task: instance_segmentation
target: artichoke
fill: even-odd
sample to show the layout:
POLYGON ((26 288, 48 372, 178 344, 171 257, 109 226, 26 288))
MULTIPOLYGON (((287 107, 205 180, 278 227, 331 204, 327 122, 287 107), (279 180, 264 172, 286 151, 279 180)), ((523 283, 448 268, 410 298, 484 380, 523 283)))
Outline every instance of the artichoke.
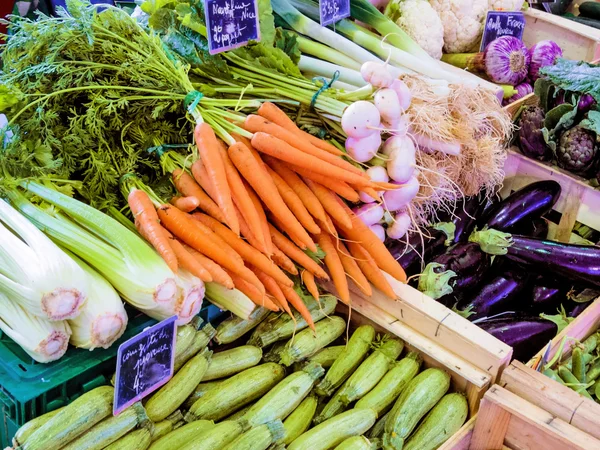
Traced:
POLYGON ((575 126, 561 134, 558 147, 556 151, 557 163, 559 167, 576 173, 581 174, 587 171, 593 166, 597 149, 595 144, 596 138, 595 133, 579 126, 575 126))
POLYGON ((542 108, 535 106, 528 106, 523 110, 519 119, 518 125, 520 129, 519 134, 519 141, 522 152, 527 156, 534 159, 543 160, 549 160, 553 154, 544 139, 542 129, 544 125, 545 114, 542 108))

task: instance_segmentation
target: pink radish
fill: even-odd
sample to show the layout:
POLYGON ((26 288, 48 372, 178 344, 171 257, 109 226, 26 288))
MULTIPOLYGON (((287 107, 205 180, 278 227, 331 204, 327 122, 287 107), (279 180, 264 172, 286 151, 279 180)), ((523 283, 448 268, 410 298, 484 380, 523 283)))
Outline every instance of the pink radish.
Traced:
POLYGON ((361 138, 348 137, 345 143, 346 150, 353 159, 359 162, 366 162, 373 158, 382 143, 380 132, 376 132, 368 136, 361 138))
POLYGON ((384 210, 382 206, 378 204, 371 203, 353 209, 353 212, 360 218, 362 222, 369 226, 373 225, 377 223, 382 219, 384 214, 384 210))
POLYGON ((366 82, 372 85, 377 88, 386 88, 390 86, 394 80, 392 76, 383 63, 373 61, 369 61, 364 63, 361 67, 360 71, 361 75, 366 82))
POLYGON ((405 183, 409 181, 414 174, 416 166, 416 151, 411 139, 405 136, 402 147, 394 148, 389 157, 386 167, 387 172, 390 178, 395 181, 401 183, 405 183))
POLYGON ((377 91, 374 96, 374 103, 377 108, 378 109, 382 119, 387 122, 392 122, 397 120, 400 116, 402 112, 398 96, 394 90, 389 88, 385 88, 377 91))
MULTIPOLYGON (((385 167, 379 166, 373 166, 366 170, 366 173, 372 181, 384 182, 388 182, 389 178, 385 167)), ((362 192, 359 193, 360 200, 364 203, 371 203, 377 200, 366 194, 362 192)))
POLYGON ((394 222, 386 229, 387 236, 391 239, 401 239, 408 231, 412 223, 410 216, 407 212, 402 212, 396 214, 394 218, 394 222))
POLYGON ((416 150, 412 139, 406 136, 401 136, 393 136, 387 139, 384 144, 382 148, 382 153, 387 156, 391 157, 394 152, 398 152, 401 154, 415 154, 416 150))
POLYGON ((385 230, 382 225, 376 224, 374 224, 369 227, 376 235, 383 243, 384 243, 386 234, 385 230))
POLYGON ((381 117, 378 110, 375 105, 367 101, 356 101, 347 107, 341 117, 341 124, 343 129, 347 136, 355 138, 362 138, 370 135, 374 133, 380 133, 379 129, 381 117))
POLYGON ((408 121, 405 116, 400 116, 400 117, 389 122, 387 121, 382 121, 382 126, 386 131, 386 132, 395 136, 406 136, 409 126, 408 121))
MULTIPOLYGON (((417 195, 420 185, 416 177, 412 176, 408 182, 403 184, 400 188, 393 190, 386 191, 383 195, 383 199, 385 208, 390 211, 397 211, 407 206, 413 199, 417 195)), ((402 183, 392 182, 394 184, 400 184, 402 183)))
POLYGON ((406 111, 410 106, 412 98, 412 95, 409 88, 403 81, 396 79, 388 86, 396 92, 399 101, 400 107, 402 111, 406 111))

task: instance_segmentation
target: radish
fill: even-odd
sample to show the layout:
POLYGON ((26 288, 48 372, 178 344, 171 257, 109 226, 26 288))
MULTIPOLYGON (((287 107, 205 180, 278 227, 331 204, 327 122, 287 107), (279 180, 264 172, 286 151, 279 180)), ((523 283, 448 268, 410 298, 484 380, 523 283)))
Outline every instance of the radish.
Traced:
POLYGON ((380 133, 377 129, 380 125, 381 116, 375 105, 367 101, 356 101, 347 107, 342 115, 341 122, 342 127, 347 136, 355 138, 362 138, 370 135, 374 133, 380 133))
POLYGON ((400 117, 389 122, 387 121, 382 121, 382 127, 390 134, 397 136, 406 136, 409 126, 407 118, 404 116, 400 116, 400 117))
MULTIPOLYGON (((379 166, 373 166, 366 170, 365 174, 366 173, 372 181, 383 182, 388 182, 389 178, 385 167, 379 166)), ((377 200, 366 194, 360 191, 359 194, 360 200, 364 203, 371 203, 377 200)))
POLYGON ((374 103, 377 108, 378 109, 382 119, 387 122, 393 122, 400 118, 402 112, 398 96, 394 90, 389 88, 385 88, 377 91, 374 96, 374 103))
POLYGON ((395 150, 391 155, 386 167, 389 177, 393 180, 399 183, 407 183, 413 176, 415 171, 416 163, 415 150, 414 152, 414 145, 412 151, 395 150))
POLYGON ((361 67, 360 72, 364 80, 372 85, 377 88, 386 88, 390 86, 394 80, 392 75, 390 73, 386 68, 384 64, 377 62, 369 61, 364 63, 361 67))
POLYGON ((369 227, 382 242, 384 242, 386 234, 385 230, 382 225, 376 224, 374 224, 369 227))
POLYGON ((388 86, 396 92, 399 102, 402 111, 406 111, 410 106, 412 98, 412 95, 409 88, 403 81, 396 79, 388 86))
POLYGON ((380 133, 377 132, 362 138, 348 137, 345 143, 345 147, 349 155, 355 160, 359 162, 366 162, 373 158, 380 146, 382 141, 380 133))
POLYGON ((369 204, 354 208, 353 211, 361 220, 364 223, 369 226, 373 225, 379 222, 383 217, 385 211, 380 204, 369 204))
POLYGON ((415 154, 416 150, 413 142, 411 138, 404 136, 395 135, 387 139, 384 144, 382 149, 382 153, 387 156, 391 157, 394 152, 398 152, 401 154, 415 154))
MULTIPOLYGON (((420 185, 416 177, 412 176, 408 182, 403 184, 400 188, 393 190, 386 191, 383 195, 384 205, 390 211, 397 211, 407 206, 413 199, 417 195, 420 185)), ((400 185, 402 183, 395 182, 391 183, 400 185)))
POLYGON ((386 229, 387 236, 391 239, 401 239, 408 231, 412 223, 410 216, 407 212, 402 212, 396 214, 394 218, 394 222, 386 229))

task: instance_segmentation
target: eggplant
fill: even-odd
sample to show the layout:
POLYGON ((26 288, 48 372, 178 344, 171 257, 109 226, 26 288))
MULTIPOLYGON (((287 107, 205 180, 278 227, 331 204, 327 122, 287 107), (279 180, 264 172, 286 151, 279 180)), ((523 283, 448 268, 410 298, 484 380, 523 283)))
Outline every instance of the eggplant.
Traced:
POLYGON ((552 180, 546 180, 533 183, 512 194, 504 200, 491 207, 478 223, 479 230, 484 227, 493 228, 500 231, 513 232, 520 226, 526 225, 533 220, 541 217, 550 211, 560 196, 561 190, 560 184, 552 180))
POLYGON ((535 271, 549 274, 560 275, 570 281, 574 279, 579 280, 585 284, 589 284, 600 287, 600 247, 571 244, 528 237, 491 230, 475 231, 469 239, 473 242, 477 242, 486 253, 497 255, 505 255, 508 259, 525 265, 535 271))
POLYGON ((483 329, 506 344, 513 348, 513 358, 525 363, 532 357, 551 340, 555 337, 558 332, 558 326, 553 322, 539 317, 531 316, 524 316, 520 314, 514 314, 482 322, 477 324, 483 329))
POLYGON ((494 275, 483 283, 482 287, 478 291, 475 296, 470 296, 457 304, 458 313, 472 321, 480 318, 487 317, 512 309, 522 309, 522 305, 518 306, 518 300, 523 298, 520 295, 528 285, 528 274, 519 269, 507 268, 499 273, 494 275))
POLYGON ((460 243, 452 246, 443 254, 433 259, 427 266, 419 278, 418 289, 436 300, 450 293, 458 294, 476 288, 484 278, 490 266, 490 257, 480 249, 477 244, 469 243, 460 243))
POLYGON ((592 301, 581 303, 574 302, 572 301, 567 305, 566 309, 567 317, 570 317, 575 318, 583 312, 592 302, 592 301))
POLYGON ((456 207, 453 213, 446 213, 438 215, 439 222, 452 222, 455 226, 453 243, 466 242, 469 236, 475 227, 478 219, 483 212, 487 204, 487 199, 485 195, 481 195, 464 198, 457 202, 456 207))
POLYGON ((541 275, 537 275, 532 283, 530 295, 531 297, 531 302, 530 307, 533 312, 540 313, 554 313, 567 298, 568 287, 562 286, 559 281, 547 276, 541 275))

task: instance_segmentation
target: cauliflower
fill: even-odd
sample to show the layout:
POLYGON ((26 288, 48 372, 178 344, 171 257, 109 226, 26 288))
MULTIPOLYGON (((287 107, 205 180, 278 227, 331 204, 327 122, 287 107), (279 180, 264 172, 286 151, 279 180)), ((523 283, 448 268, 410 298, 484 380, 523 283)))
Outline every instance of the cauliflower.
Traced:
POLYGON ((488 0, 488 10, 495 11, 519 11, 522 9, 524 2, 523 0, 488 0))
POLYGON ((442 49, 444 42, 444 29, 440 17, 427 0, 391 0, 384 13, 392 20, 426 51, 431 56, 436 59, 440 59, 442 55, 442 49))
POLYGON ((488 8, 488 0, 430 0, 431 7, 438 13, 443 25, 444 33, 444 51, 447 53, 464 53, 477 51, 483 30, 483 26, 488 8))

